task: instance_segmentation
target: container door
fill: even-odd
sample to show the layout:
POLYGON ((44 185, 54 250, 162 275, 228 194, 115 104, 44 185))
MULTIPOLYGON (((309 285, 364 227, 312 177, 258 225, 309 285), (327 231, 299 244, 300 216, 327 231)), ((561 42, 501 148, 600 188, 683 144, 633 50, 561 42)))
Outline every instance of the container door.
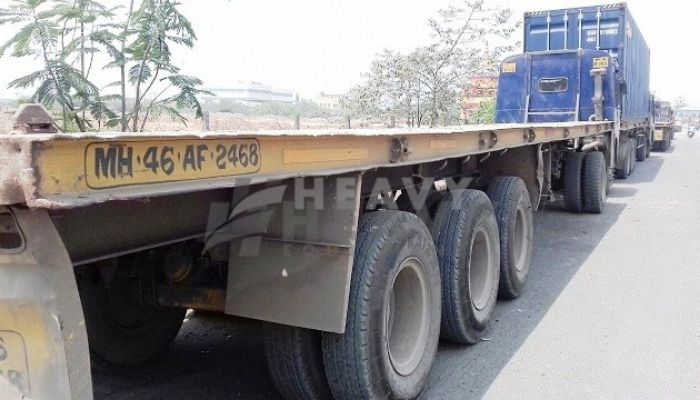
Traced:
POLYGON ((533 56, 531 62, 530 91, 530 98, 527 122, 565 122, 578 120, 579 98, 579 85, 580 67, 579 56, 575 51, 570 53, 550 54, 543 56, 533 56))
POLYGON ((560 50, 584 49, 595 50, 608 50, 614 57, 618 57, 619 48, 624 41, 624 36, 629 29, 624 24, 624 9, 618 4, 604 6, 575 9, 535 12, 526 15, 525 24, 525 52, 560 50))

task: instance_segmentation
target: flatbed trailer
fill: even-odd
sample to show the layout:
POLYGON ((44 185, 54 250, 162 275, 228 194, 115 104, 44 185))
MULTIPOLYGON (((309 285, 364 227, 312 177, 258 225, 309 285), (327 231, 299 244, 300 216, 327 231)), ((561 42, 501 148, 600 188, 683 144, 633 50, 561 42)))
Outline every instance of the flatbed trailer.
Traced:
POLYGON ((561 190, 569 210, 601 213, 615 168, 611 147, 618 127, 612 122, 505 124, 433 129, 341 130, 256 132, 118 133, 61 134, 32 132, 50 130, 50 124, 35 111, 18 115, 17 130, 0 136, 0 398, 92 399, 90 368, 132 368, 164 351, 177 333, 186 309, 207 310, 265 321, 266 348, 272 379, 284 398, 416 398, 424 388, 440 337, 465 345, 478 342, 488 323, 497 297, 516 298, 524 288, 532 250, 532 213, 561 190))
POLYGON ((675 119, 674 111, 671 103, 667 101, 654 100, 654 120, 652 144, 655 151, 664 152, 670 150, 671 141, 674 140, 674 136, 678 129, 675 119))

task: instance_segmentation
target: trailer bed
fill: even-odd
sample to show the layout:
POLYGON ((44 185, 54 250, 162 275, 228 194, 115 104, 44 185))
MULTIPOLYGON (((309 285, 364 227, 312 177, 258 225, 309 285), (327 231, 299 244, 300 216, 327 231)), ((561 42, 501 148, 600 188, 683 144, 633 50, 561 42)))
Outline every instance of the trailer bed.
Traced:
POLYGON ((61 209, 78 207, 113 200, 132 199, 254 184, 300 176, 326 176, 396 166, 409 165, 463 157, 524 146, 584 137, 611 131, 614 127, 612 122, 574 122, 538 124, 497 124, 435 129, 325 130, 185 133, 181 132, 143 133, 28 134, 16 133, 0 135, 0 205, 25 204, 31 208, 61 209))

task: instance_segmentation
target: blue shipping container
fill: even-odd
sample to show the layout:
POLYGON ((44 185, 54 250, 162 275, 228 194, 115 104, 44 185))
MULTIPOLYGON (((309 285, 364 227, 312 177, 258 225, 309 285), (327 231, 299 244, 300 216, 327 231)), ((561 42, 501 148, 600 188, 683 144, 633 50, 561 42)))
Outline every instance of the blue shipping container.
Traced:
POLYGON ((644 38, 625 3, 618 4, 526 13, 524 24, 524 44, 525 52, 534 52, 583 49, 607 51, 617 63, 617 80, 625 82, 627 95, 622 96, 621 106, 622 110, 622 121, 635 122, 650 119, 650 51, 644 38))
POLYGON ((555 122, 587 121, 595 114, 594 97, 594 77, 589 72, 594 69, 604 68, 606 72, 603 79, 603 97, 607 100, 604 102, 603 117, 607 120, 615 120, 615 66, 609 53, 603 50, 570 50, 527 53, 506 58, 502 63, 496 107, 496 122, 503 123, 534 122, 534 123, 555 122))

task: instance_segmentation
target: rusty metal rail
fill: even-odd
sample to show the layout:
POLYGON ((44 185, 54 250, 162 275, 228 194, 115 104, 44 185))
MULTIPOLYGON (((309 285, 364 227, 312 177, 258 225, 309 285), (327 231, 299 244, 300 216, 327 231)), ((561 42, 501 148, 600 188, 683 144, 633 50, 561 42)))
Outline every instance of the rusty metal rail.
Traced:
POLYGON ((324 176, 391 166, 411 165, 453 158, 458 158, 523 146, 591 136, 614 130, 613 122, 578 122, 570 123, 486 125, 437 129, 335 130, 129 134, 120 133, 78 134, 13 133, 0 135, 0 204, 25 204, 31 208, 71 208, 117 199, 130 199, 244 185, 301 176, 324 176))

